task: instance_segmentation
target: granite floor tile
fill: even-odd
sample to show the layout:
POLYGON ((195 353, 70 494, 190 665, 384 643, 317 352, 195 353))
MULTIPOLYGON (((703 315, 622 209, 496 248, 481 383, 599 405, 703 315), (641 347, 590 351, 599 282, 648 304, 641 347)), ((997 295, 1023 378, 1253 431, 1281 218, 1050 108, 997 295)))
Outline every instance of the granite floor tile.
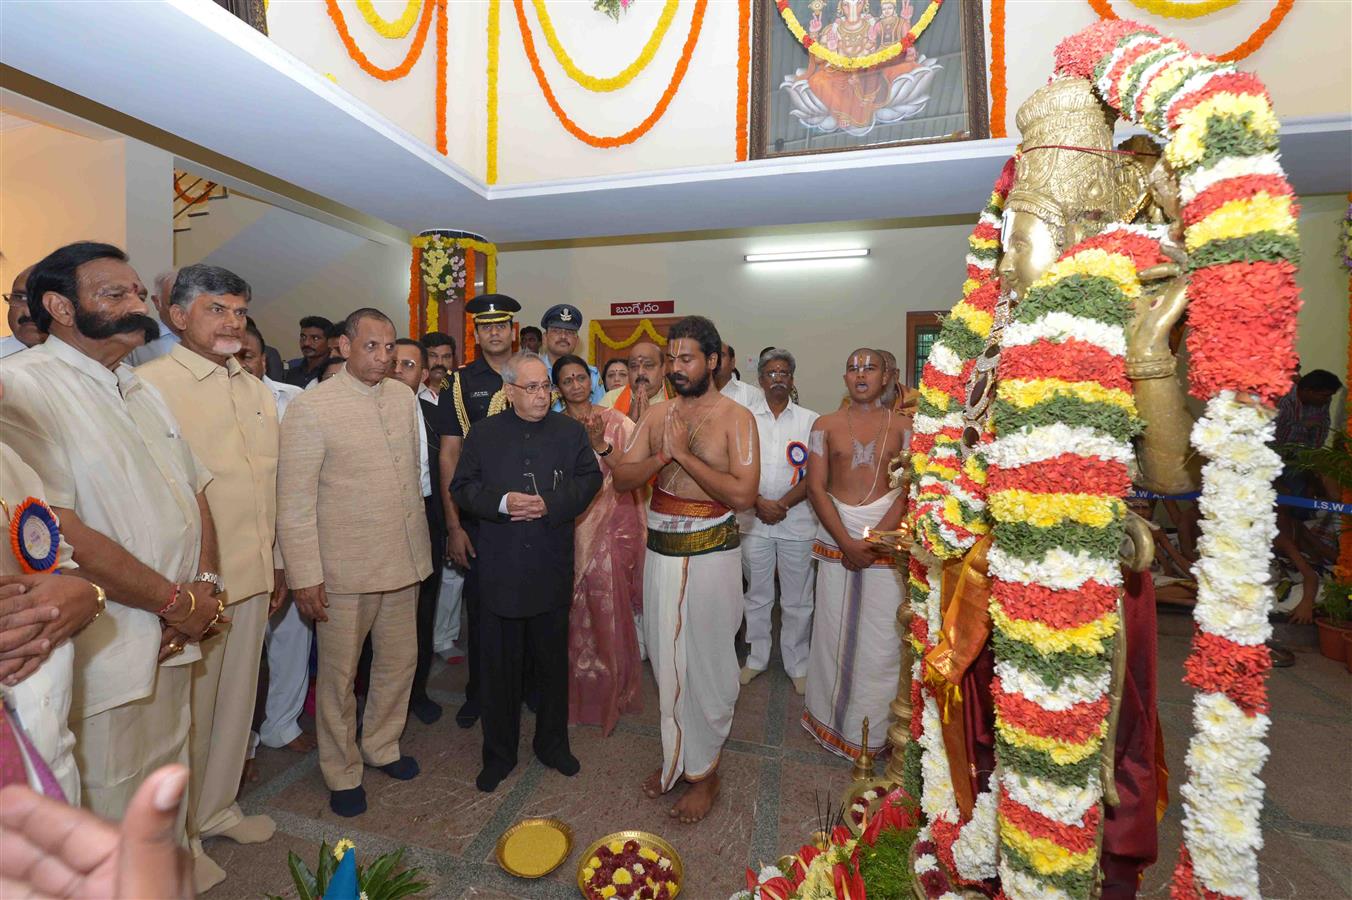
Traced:
MULTIPOLYGON (((474 788, 481 753, 481 730, 457 728, 453 718, 468 674, 465 665, 434 664, 430 688, 446 708, 442 719, 430 727, 410 720, 401 747, 419 760, 424 774, 410 783, 396 782, 373 770, 365 778, 370 811, 350 821, 332 816, 315 756, 260 748, 257 782, 246 785, 240 799, 247 812, 269 812, 279 823, 278 835, 267 844, 246 846, 212 840, 206 849, 230 874, 226 883, 207 894, 209 900, 291 894, 285 854, 292 849, 313 865, 320 837, 350 836, 371 854, 407 845, 411 863, 424 867, 428 897, 470 900, 563 900, 577 896, 573 882, 580 853, 592 839, 632 827, 661 834, 680 850, 689 875, 683 896, 696 900, 721 900, 742 886, 743 867, 772 860, 808 841, 821 803, 839 803, 849 780, 850 764, 820 748, 799 725, 805 702, 793 690, 774 654, 768 671, 742 689, 722 766, 724 792, 711 816, 695 826, 682 826, 666 814, 684 787, 655 802, 641 795, 640 783, 661 761, 657 688, 648 665, 643 666, 643 713, 624 717, 610 738, 591 727, 573 727, 569 738, 583 771, 572 779, 542 767, 529 752, 534 718, 523 711, 520 765, 492 796, 474 788), (547 879, 522 882, 499 870, 492 856, 496 839, 514 822, 531 815, 557 816, 572 824, 576 840, 570 858, 547 879)), ((1318 657, 1306 633, 1281 626, 1278 634, 1297 654, 1297 666, 1271 673, 1272 723, 1261 871, 1263 896, 1274 899, 1349 898, 1347 871, 1352 870, 1352 792, 1345 756, 1352 733, 1352 679, 1341 666, 1318 657)), ((1140 897, 1165 899, 1181 841, 1181 799, 1193 691, 1181 681, 1192 628, 1190 616, 1162 612, 1159 621, 1161 719, 1171 779, 1171 804, 1160 826, 1160 860, 1144 874, 1140 897)))

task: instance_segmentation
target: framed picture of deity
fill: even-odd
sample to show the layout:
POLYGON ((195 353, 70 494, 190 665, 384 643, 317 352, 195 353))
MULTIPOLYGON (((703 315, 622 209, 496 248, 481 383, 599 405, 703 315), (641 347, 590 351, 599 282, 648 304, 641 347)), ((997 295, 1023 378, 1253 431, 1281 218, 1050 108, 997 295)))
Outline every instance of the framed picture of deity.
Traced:
POLYGON ((753 61, 750 157, 767 158, 926 143, 980 139, 989 136, 981 0, 758 0, 753 21, 753 61))

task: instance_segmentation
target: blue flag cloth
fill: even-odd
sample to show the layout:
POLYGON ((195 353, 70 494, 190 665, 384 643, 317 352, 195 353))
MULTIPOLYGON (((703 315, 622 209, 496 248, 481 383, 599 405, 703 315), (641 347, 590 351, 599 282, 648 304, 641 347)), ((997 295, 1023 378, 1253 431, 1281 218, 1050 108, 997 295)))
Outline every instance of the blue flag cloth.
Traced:
POLYGON ((348 848, 328 884, 322 900, 358 900, 359 894, 355 853, 354 848, 348 848))

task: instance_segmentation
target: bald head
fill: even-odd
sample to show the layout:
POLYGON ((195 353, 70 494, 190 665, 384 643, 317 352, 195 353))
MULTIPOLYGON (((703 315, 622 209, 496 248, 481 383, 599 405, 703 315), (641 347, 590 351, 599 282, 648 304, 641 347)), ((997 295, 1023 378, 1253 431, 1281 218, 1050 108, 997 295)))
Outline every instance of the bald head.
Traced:
POLYGON ((636 390, 642 388, 650 398, 661 391, 663 382, 663 355, 660 347, 648 341, 642 341, 630 346, 627 361, 630 387, 636 390))
POLYGON ((35 267, 30 266, 17 273, 11 287, 11 291, 7 297, 7 320, 10 331, 27 348, 43 342, 47 335, 39 330, 31 316, 27 287, 28 277, 35 267))

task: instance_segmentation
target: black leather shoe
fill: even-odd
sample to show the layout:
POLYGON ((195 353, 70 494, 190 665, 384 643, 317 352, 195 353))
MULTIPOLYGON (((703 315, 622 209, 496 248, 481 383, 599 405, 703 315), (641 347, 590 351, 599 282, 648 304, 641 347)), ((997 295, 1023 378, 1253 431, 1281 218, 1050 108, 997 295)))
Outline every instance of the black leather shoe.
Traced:
POLYGON ((576 775, 580 770, 580 763, 570 752, 552 758, 538 757, 543 764, 569 777, 576 775))
POLYGON ((409 712, 423 724, 430 725, 438 721, 442 715, 442 707, 427 697, 413 698, 409 704, 409 712))
POLYGON ((471 700, 466 702, 456 713, 456 722, 459 727, 467 729, 472 727, 478 720, 480 716, 479 704, 475 701, 471 700))
POLYGON ((330 808, 336 814, 343 817, 354 817, 365 813, 367 809, 367 802, 365 792, 361 785, 351 789, 332 791, 330 799, 330 808))
POLYGON ((485 767, 478 775, 476 779, 476 786, 481 792, 492 793, 502 781, 510 774, 510 770, 504 772, 494 768, 485 767))
POLYGON ((380 771, 397 780, 406 781, 413 779, 420 773, 420 768, 415 759, 404 754, 399 759, 392 763, 377 767, 380 771))

